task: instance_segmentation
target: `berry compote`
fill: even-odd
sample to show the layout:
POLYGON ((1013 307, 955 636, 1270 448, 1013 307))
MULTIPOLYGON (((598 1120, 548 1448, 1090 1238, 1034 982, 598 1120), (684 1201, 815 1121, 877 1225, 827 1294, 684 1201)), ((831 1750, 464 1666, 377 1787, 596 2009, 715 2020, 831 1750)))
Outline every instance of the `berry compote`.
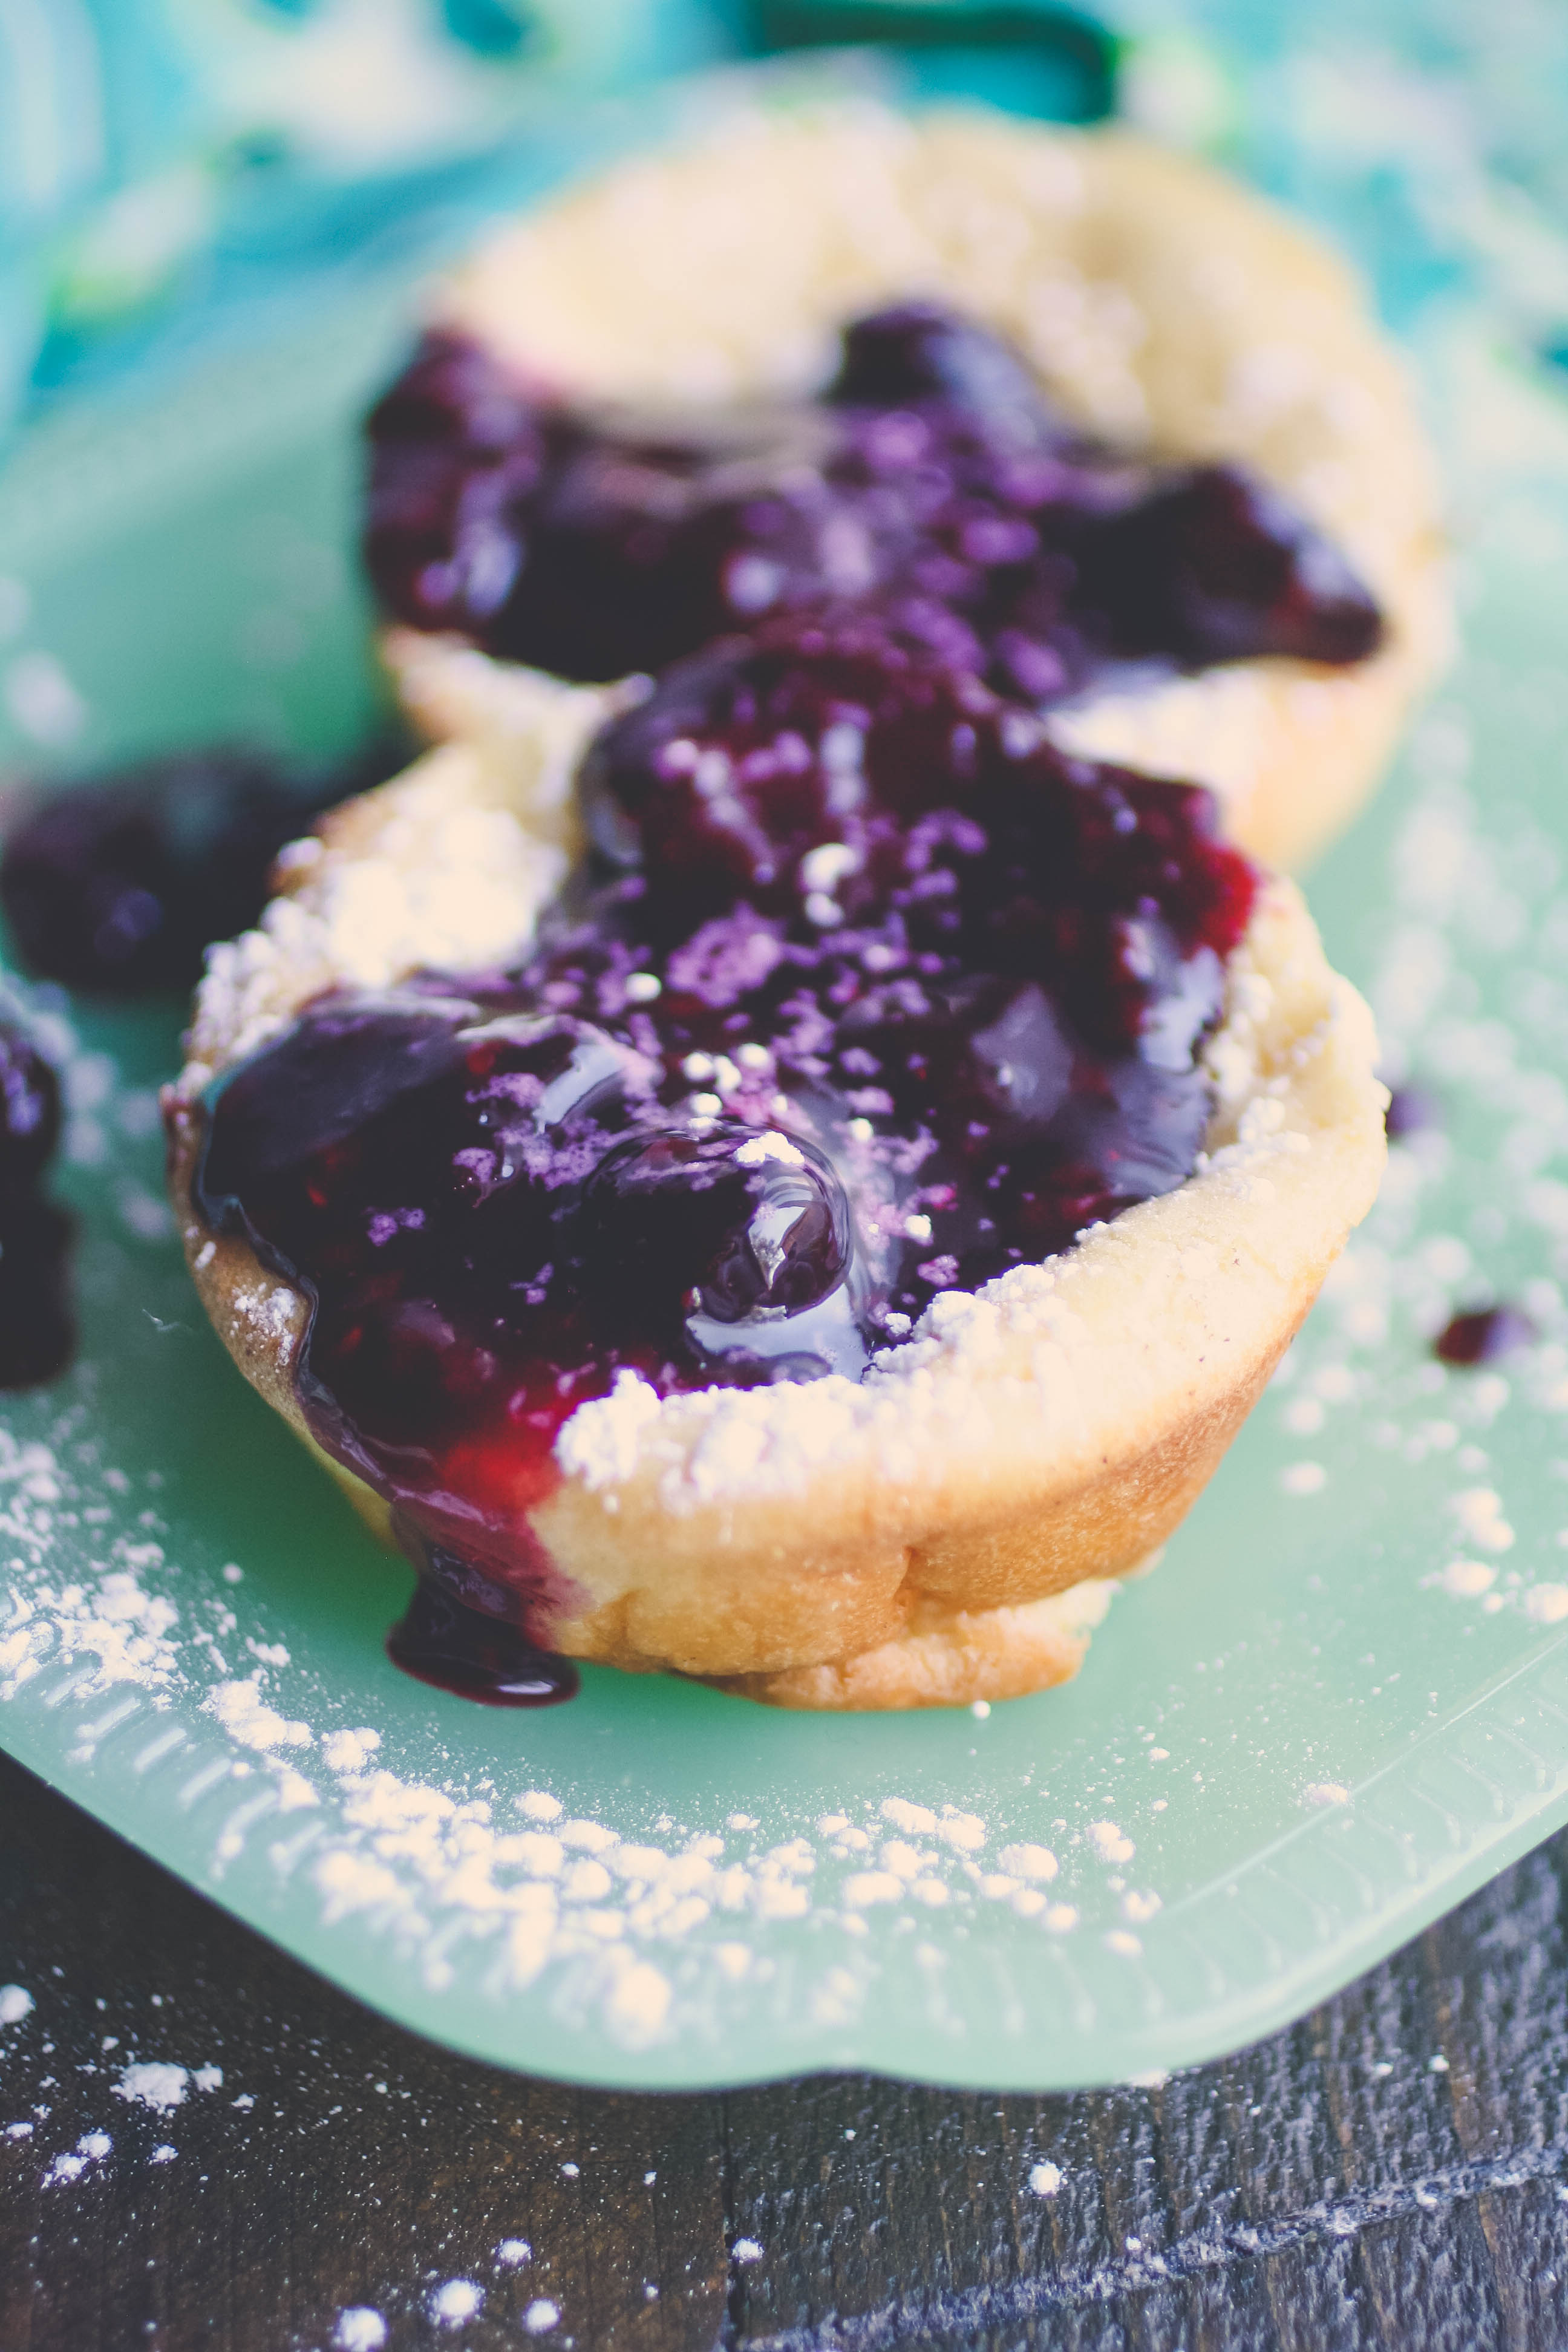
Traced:
POLYGON ((72 1217, 47 1199, 41 1186, 59 1139, 60 1097, 55 1073, 25 1034, 8 1023, 0 1023, 0 1390, 24 1389, 53 1381, 67 1368, 75 1348, 75 1327, 68 1286, 68 1253, 74 1228, 72 1217))
POLYGON ((848 326, 837 373, 818 399, 680 420, 575 410, 457 334, 432 332, 372 414, 365 562, 385 611, 417 628, 458 631, 492 653, 583 680, 658 671, 724 633, 832 597, 867 598, 1036 708, 1077 692, 1112 662, 1189 668, 1271 654, 1342 666, 1369 656, 1382 636, 1378 607, 1341 554, 1282 495, 1232 466, 1164 467, 1089 444, 1054 412, 1029 366, 1005 341, 931 304, 906 303, 848 326))
POLYGON ((256 751, 220 748, 175 753, 125 770, 53 787, 7 825, 0 866, 0 899, 22 961, 33 973, 96 993, 122 996, 189 986, 200 974, 205 946, 253 925, 267 901, 268 871, 279 850, 336 801, 385 779, 408 755, 403 739, 390 739, 353 760, 328 765, 292 763, 256 751))
POLYGON ((1193 1171, 1212 1108, 1203 1045, 1221 1015, 1226 961, 1247 925, 1256 875, 1218 838, 1207 793, 1064 756, 1036 717, 918 631, 857 604, 784 615, 683 661, 592 745, 580 782, 592 847, 516 970, 416 975, 395 992, 329 993, 216 1092, 194 1193, 213 1228, 242 1234, 314 1307, 295 1380, 318 1441, 391 1501, 426 1582, 393 1653, 429 1678, 514 1705, 561 1692, 532 1650, 568 1605, 530 1523, 557 1483, 554 1440, 574 1411, 630 1370, 659 1391, 861 1376, 936 1297, 1066 1248, 1084 1227, 1179 1185, 1193 1171))

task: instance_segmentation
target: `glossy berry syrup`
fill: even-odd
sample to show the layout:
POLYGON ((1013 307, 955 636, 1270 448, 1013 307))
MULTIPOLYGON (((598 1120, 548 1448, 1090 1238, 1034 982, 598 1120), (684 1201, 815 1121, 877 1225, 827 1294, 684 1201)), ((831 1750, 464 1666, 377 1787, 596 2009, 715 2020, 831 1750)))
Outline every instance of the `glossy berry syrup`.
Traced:
POLYGON ((660 670, 724 633, 830 598, 868 599, 1008 693, 1038 707, 1078 691, 1110 662, 1191 667, 1271 654, 1348 665, 1375 650, 1382 632, 1376 605, 1338 551, 1281 495, 1233 467, 1163 467, 1089 445, 1053 413, 1032 371, 1004 341, 930 304, 908 304, 858 321, 846 331, 837 374, 816 401, 709 415, 700 423, 579 413, 517 376, 479 345, 447 333, 430 334, 372 415, 365 561, 385 611, 417 628, 457 631, 493 653, 583 680, 660 670))
POLYGON ((486 1577, 455 1555, 424 1543, 410 1530, 405 1543, 422 1570, 408 1609, 388 1637, 387 1650, 394 1662, 416 1678, 487 1705, 533 1707, 559 1703, 575 1695, 579 1676, 570 1660, 537 1647, 516 1620, 514 1597, 503 1582, 486 1577))
POLYGON ((195 1190, 207 1223, 239 1233, 315 1302, 297 1391, 319 1442, 392 1501, 426 1580, 394 1654, 432 1678, 511 1704, 559 1692, 529 1650, 571 1606, 531 1525, 556 1486, 555 1437, 575 1409, 630 1370, 659 1391, 861 1375, 938 1295, 1066 1248, 1083 1227, 1178 1185, 1192 1172, 1211 1109, 1201 1049, 1221 1013, 1225 960, 1246 929, 1256 882, 1247 861, 1216 839, 1207 794, 1062 756, 1036 717, 877 612, 855 606, 783 617, 683 662, 592 746, 580 785, 594 848, 516 971, 420 976, 392 993, 332 992, 220 1089, 195 1190))
POLYGON ((60 1121, 59 1093, 54 1072, 19 1030, 0 1023, 0 1390, 23 1389, 53 1381, 68 1367, 74 1350, 75 1328, 68 1286, 68 1252, 74 1228, 71 1217, 47 1198, 41 1187, 58 1143, 60 1121))

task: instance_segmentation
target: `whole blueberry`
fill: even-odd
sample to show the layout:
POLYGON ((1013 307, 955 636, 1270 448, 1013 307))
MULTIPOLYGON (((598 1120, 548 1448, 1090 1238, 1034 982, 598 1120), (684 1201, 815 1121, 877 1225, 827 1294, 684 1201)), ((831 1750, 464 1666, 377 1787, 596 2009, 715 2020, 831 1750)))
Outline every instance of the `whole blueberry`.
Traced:
POLYGON ((55 786, 8 830, 0 859, 0 899, 23 963, 41 976, 99 993, 125 994, 189 986, 200 975, 205 946, 251 927, 265 905, 272 860, 323 808, 392 772, 403 756, 402 743, 390 741, 358 761, 309 769, 252 752, 222 749, 177 753, 125 771, 55 786))

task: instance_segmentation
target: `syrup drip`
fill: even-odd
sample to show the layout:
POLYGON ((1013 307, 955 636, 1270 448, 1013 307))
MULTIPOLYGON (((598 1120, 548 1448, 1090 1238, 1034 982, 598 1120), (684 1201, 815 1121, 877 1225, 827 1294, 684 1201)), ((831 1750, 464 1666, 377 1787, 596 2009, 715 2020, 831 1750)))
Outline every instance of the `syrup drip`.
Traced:
POLYGON ((456 1695, 495 1706, 532 1708, 558 1704, 574 1696, 580 1681, 573 1662, 536 1646, 512 1618, 513 1600, 501 1586, 477 1576, 464 1562, 434 1548, 416 1547, 425 1566, 406 1612, 387 1637, 386 1649, 393 1662, 415 1678, 456 1695))

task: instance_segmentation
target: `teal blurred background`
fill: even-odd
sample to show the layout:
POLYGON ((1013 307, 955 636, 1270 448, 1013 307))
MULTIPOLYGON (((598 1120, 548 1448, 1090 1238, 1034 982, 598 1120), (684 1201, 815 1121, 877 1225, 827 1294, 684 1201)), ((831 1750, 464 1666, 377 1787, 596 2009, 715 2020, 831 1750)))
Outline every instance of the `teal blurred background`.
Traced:
POLYGON ((1113 45, 1089 19, 1036 0, 0 0, 0 430, 60 394, 170 360, 195 341, 262 333, 332 286, 433 254, 487 208, 534 191, 599 142, 635 127, 637 92, 653 79, 789 48, 890 38, 910 51, 917 87, 962 89, 1031 112, 1073 118, 1108 110, 1113 45))
POLYGON ((1554 0, 0 0, 0 435, 67 396, 135 373, 143 383, 196 345, 263 344, 326 299, 449 249, 484 213, 537 192, 573 166, 636 135, 649 83, 783 51, 860 45, 895 51, 899 88, 914 98, 960 94, 1052 119, 1086 121, 1117 109, 1176 142, 1221 154, 1288 199, 1310 204, 1359 256, 1396 325, 1479 268, 1550 364, 1568 365, 1568 279, 1560 242, 1568 210, 1568 9, 1554 0))
POLYGON ((723 46, 715 15, 696 0, 0 0, 0 417, 16 415, 42 394, 145 360, 151 351, 249 317, 335 269, 374 263, 474 190, 478 166, 542 118, 626 89, 648 74, 708 60, 723 46))

